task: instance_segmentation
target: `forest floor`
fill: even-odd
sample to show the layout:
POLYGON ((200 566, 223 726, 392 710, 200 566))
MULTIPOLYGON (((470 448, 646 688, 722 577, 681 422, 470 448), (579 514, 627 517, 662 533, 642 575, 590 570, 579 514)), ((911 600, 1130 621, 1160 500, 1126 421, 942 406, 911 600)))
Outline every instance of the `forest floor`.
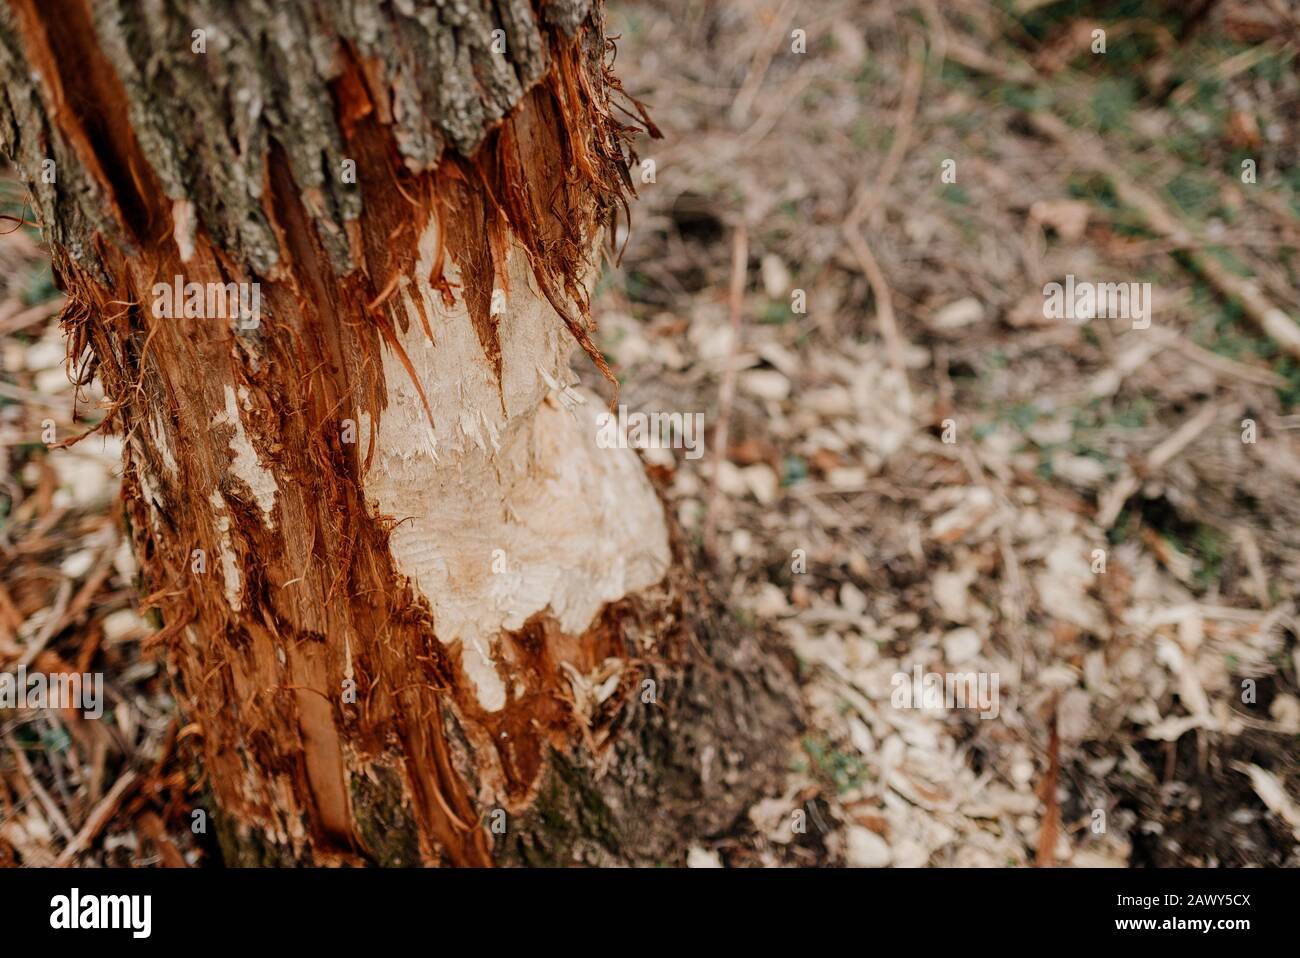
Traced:
MULTIPOLYGON (((1300 17, 1278 0, 1221 0, 1190 21, 1175 1, 661 0, 610 5, 619 74, 665 134, 641 143, 631 228, 621 260, 598 286, 599 341, 624 384, 622 400, 634 412, 702 412, 710 430, 702 459, 672 449, 647 451, 684 526, 713 549, 737 616, 776 637, 799 674, 807 720, 786 776, 731 834, 682 851, 680 864, 707 865, 1300 865, 1300 411, 1300 353, 1267 329, 1277 314, 1300 318, 1300 17), (1046 319, 1044 284, 1079 281, 1151 284, 1150 318, 1046 319), (997 695, 982 708, 899 708, 896 675, 979 675, 997 695)), ((75 422, 48 264, 33 232, 22 228, 0 240, 0 666, 104 671, 112 722, 81 722, 48 712, 0 712, 0 863, 167 864, 204 861, 206 844, 190 835, 181 728, 135 596, 115 506, 119 438, 50 452, 41 433, 51 423, 59 440, 83 431, 97 393, 88 385, 75 422)), ((6 181, 3 210, 18 216, 22 190, 6 181)))

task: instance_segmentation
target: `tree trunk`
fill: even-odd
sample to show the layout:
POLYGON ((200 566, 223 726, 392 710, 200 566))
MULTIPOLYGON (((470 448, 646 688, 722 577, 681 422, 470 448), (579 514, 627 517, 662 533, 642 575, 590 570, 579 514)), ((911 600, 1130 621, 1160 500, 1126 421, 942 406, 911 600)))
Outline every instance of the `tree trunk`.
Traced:
POLYGON ((599 400, 574 388, 568 362, 575 342, 609 375, 589 336, 588 298, 600 237, 630 192, 630 118, 640 112, 613 80, 600 9, 586 0, 480 0, 443 4, 326 0, 252 0, 236 5, 189 0, 11 0, 0 18, 0 136, 27 182, 67 297, 68 356, 99 376, 109 402, 102 428, 125 435, 124 514, 183 708, 198 737, 223 851, 228 863, 648 863, 680 860, 689 839, 727 830, 764 784, 778 781, 793 720, 789 680, 753 636, 742 635, 691 569, 691 557, 634 451, 597 447, 599 400))

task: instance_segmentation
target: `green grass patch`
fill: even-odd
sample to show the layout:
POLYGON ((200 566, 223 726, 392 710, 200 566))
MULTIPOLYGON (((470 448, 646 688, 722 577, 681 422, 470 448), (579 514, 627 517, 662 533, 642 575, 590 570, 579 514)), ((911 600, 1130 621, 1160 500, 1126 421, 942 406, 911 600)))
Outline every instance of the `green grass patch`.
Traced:
POLYGON ((869 770, 865 762, 858 755, 848 753, 834 746, 822 735, 804 737, 802 745, 811 762, 809 770, 834 786, 837 794, 841 794, 868 781, 869 770))

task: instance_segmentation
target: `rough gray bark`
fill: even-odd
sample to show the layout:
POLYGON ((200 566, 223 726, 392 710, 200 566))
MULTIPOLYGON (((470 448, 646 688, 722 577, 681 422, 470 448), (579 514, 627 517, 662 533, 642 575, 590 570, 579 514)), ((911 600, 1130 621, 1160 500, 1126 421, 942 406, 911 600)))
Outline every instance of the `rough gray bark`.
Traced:
MULTIPOLYGON (((466 157, 539 80, 548 64, 542 23, 552 24, 572 38, 590 11, 590 0, 547 3, 540 24, 527 0, 438 4, 375 3, 371 0, 242 0, 238 3, 166 0, 98 0, 89 7, 99 54, 116 75, 126 96, 126 118, 162 192, 172 203, 193 203, 200 225, 244 265, 266 276, 276 271, 279 246, 265 214, 265 159, 271 140, 283 151, 319 236, 341 273, 357 267, 347 241, 349 224, 362 214, 360 189, 336 174, 347 155, 343 126, 350 118, 335 116, 335 87, 351 59, 367 81, 386 84, 392 96, 379 119, 390 127, 407 169, 414 173, 433 170, 449 144, 466 157), (198 41, 216 55, 195 54, 198 41)), ((84 158, 50 126, 42 108, 38 76, 24 54, 18 20, 27 4, 15 1, 0 18, 0 79, 5 93, 4 138, 20 168, 36 172, 51 155, 60 173, 77 179, 56 186, 32 177, 35 205, 54 242, 69 249, 82 266, 93 266, 94 254, 83 242, 92 232, 135 243, 146 237, 118 234, 109 215, 111 197, 82 168, 84 158)), ((48 32, 53 55, 84 63, 91 51, 60 30, 48 32)), ((101 157, 119 200, 132 198, 119 152, 101 157)), ((48 11, 79 19, 80 5, 59 0, 44 5, 48 11)), ((87 91, 106 100, 111 90, 87 91)))

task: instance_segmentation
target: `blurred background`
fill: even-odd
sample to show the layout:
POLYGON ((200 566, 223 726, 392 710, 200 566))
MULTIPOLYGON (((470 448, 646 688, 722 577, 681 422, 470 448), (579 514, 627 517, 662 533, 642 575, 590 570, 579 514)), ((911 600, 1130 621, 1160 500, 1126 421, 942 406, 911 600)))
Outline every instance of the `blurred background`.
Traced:
MULTIPOLYGON (((1300 574, 1300 336, 1299 6, 1283 0, 888 0, 616 0, 608 10, 623 86, 646 105, 664 137, 641 142, 633 177, 641 196, 596 295, 599 336, 631 410, 705 412, 706 456, 646 452, 684 526, 713 552, 736 615, 774 636, 799 676, 808 720, 785 777, 730 835, 682 851, 688 865, 1186 866, 1300 865, 1300 660, 1295 605, 1300 574), (1044 318, 1044 285, 1067 278, 1152 284, 1151 327, 1113 317, 1080 322, 1044 318), (999 714, 894 708, 892 676, 921 670, 998 676, 999 714)), ((135 606, 133 562, 121 542, 115 498, 121 440, 96 438, 51 452, 42 432, 68 438, 99 419, 93 382, 74 400, 47 259, 35 231, 8 222, 0 252, 0 667, 9 669, 35 646, 37 668, 105 671, 111 721, 85 722, 48 712, 0 711, 0 864, 204 864, 212 853, 190 827, 185 734, 135 606)), ((22 216, 23 189, 10 178, 0 184, 4 213, 22 216)))

